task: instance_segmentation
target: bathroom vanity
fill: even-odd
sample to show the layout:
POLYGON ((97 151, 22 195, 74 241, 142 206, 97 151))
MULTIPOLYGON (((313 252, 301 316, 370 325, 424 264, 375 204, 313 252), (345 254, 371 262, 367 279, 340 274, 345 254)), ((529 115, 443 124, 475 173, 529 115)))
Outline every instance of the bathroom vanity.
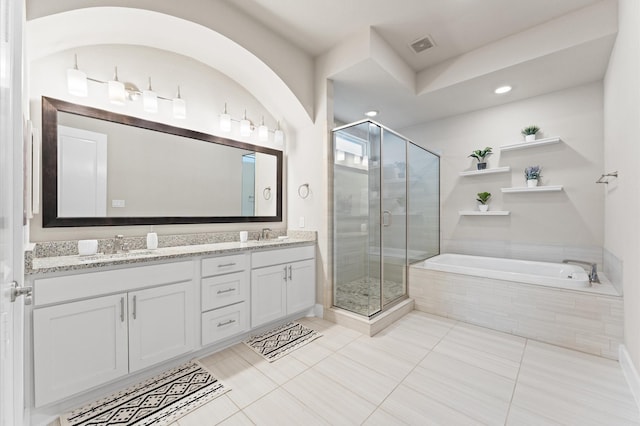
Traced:
POLYGON ((315 239, 289 238, 247 243, 231 242, 160 248, 154 251, 136 250, 123 254, 82 257, 75 255, 33 259, 26 279, 33 288, 32 306, 33 407, 41 407, 61 401, 171 360, 181 361, 186 357, 203 355, 238 342, 253 332, 307 314, 315 303, 315 239))

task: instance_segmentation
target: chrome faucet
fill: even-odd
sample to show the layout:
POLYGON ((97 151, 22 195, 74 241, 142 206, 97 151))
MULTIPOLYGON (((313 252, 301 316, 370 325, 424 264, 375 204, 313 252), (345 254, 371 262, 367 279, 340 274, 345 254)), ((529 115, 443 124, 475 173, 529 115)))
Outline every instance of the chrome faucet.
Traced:
POLYGON ((129 250, 126 248, 126 244, 124 241, 124 236, 122 235, 116 235, 114 239, 113 251, 116 253, 126 252, 129 250))
POLYGON ((263 240, 267 240, 270 238, 270 234, 271 230, 270 228, 263 228, 261 234, 261 239, 263 240))
POLYGON ((567 264, 571 263, 590 266, 590 270, 588 275, 590 284, 591 283, 600 283, 599 276, 598 278, 597 271, 597 264, 595 263, 585 261, 565 259, 561 262, 563 263, 567 263, 567 264))

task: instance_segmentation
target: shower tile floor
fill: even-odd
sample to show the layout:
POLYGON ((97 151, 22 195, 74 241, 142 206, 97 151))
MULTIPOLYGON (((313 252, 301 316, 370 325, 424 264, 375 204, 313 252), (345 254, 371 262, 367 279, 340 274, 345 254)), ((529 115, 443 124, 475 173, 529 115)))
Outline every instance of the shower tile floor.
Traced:
MULTIPOLYGON (((348 310, 359 314, 367 316, 380 310, 380 280, 376 278, 363 278, 345 283, 341 283, 336 286, 336 290, 334 304, 342 309, 348 310)), ((384 280, 384 299, 383 303, 386 304, 395 300, 403 296, 406 292, 403 283, 388 280, 384 280)))
POLYGON ((316 318, 304 318, 300 322, 322 332, 324 336, 273 363, 268 363, 242 343, 202 359, 215 375, 232 387, 231 391, 175 422, 172 426, 237 425, 419 425, 432 424, 455 425, 605 425, 640 424, 640 416, 618 362, 414 311, 375 336, 368 337, 338 325, 316 318))

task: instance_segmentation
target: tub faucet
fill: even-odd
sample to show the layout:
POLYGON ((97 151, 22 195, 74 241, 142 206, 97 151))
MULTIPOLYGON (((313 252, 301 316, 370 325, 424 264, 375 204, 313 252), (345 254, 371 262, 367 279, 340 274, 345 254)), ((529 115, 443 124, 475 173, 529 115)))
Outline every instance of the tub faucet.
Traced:
POLYGON ((590 268, 589 275, 588 273, 590 283, 600 283, 599 276, 598 278, 597 271, 597 265, 598 264, 585 261, 565 259, 561 262, 563 263, 567 263, 567 264, 571 263, 585 265, 589 266, 590 268))

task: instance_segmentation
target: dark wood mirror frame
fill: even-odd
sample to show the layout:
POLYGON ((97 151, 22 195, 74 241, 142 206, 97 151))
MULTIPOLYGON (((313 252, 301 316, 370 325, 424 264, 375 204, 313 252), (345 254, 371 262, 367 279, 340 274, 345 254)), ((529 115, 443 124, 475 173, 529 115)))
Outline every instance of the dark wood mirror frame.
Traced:
POLYGON ((273 222, 282 222, 282 185, 283 153, 280 151, 173 126, 63 101, 42 96, 42 187, 43 191, 42 214, 44 228, 62 227, 111 226, 138 225, 183 224, 216 223, 273 222), (217 216, 205 217, 201 216, 187 217, 82 217, 76 218, 58 217, 58 193, 57 189, 58 177, 58 143, 57 139, 58 129, 58 112, 65 112, 160 132, 232 147, 273 155, 277 158, 276 176, 277 182, 276 201, 276 216, 217 216))

